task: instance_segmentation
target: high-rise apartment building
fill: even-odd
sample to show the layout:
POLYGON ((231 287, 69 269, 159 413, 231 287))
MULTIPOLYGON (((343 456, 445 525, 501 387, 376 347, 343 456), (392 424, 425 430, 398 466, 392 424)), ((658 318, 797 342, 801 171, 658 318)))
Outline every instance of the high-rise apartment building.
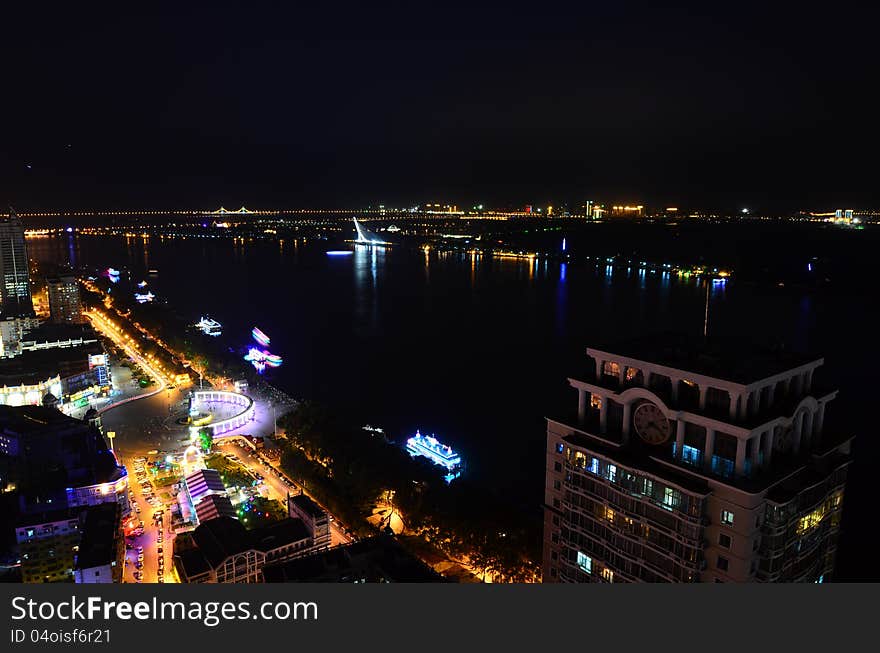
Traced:
POLYGON ((824 384, 819 372, 824 359, 777 350, 759 350, 735 343, 694 341, 673 334, 633 340, 618 346, 586 349, 590 360, 582 374, 568 380, 578 397, 577 410, 562 418, 548 418, 543 569, 545 582, 822 582, 832 577, 852 437, 826 427, 825 410, 838 392, 824 384))
POLYGON ((0 313, 5 317, 32 316, 34 312, 29 279, 29 265, 23 227, 20 220, 13 210, 7 218, 0 218, 0 313))
POLYGON ((48 298, 51 322, 59 324, 79 324, 83 322, 82 308, 78 283, 74 275, 70 274, 47 278, 48 298))

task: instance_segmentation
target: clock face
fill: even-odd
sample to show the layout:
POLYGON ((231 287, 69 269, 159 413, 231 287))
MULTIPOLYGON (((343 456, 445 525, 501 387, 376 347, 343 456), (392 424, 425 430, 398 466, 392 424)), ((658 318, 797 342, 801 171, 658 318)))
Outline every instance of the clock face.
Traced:
POLYGON ((671 434, 671 425, 669 421, 658 406, 650 402, 646 402, 639 405, 636 409, 633 415, 633 424, 637 433, 642 440, 649 444, 656 445, 665 443, 669 438, 671 434))

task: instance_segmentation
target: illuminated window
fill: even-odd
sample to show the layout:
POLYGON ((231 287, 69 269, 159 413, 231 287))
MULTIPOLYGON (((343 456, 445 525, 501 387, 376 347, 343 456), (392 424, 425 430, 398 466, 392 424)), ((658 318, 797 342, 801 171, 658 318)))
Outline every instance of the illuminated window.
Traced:
POLYGON ((649 479, 644 479, 644 485, 643 494, 647 496, 653 496, 653 481, 649 479))
POLYGON ((628 367, 625 373, 625 377, 627 381, 631 381, 635 379, 639 375, 640 371, 636 368, 628 367))
POLYGON ((599 461, 595 458, 591 458, 590 465, 588 469, 591 473, 598 475, 599 473, 599 461))
POLYGON ((730 511, 726 510, 722 510, 721 515, 721 523, 725 525, 733 525, 734 521, 734 513, 730 511))
POLYGON ((603 368, 603 371, 606 376, 618 377, 620 372, 620 367, 618 363, 609 361, 605 361, 603 368))
POLYGON ((609 521, 613 523, 615 515, 614 510, 610 508, 606 507, 604 511, 604 518, 609 521))
POLYGON ((606 469, 606 477, 609 481, 614 482, 616 481, 617 469, 615 465, 609 464, 606 469))
POLYGON ((682 449, 681 458, 683 462, 694 465, 699 465, 701 456, 701 451, 697 448, 687 445, 683 445, 682 449))
POLYGON ((591 408, 596 409, 601 409, 602 403, 602 397, 596 394, 591 394, 591 408))
POLYGON ((573 463, 575 467, 584 468, 586 465, 586 457, 584 453, 579 451, 574 451, 574 457, 573 463))
POLYGON ((667 509, 671 509, 678 505, 680 501, 679 493, 673 488, 666 487, 664 490, 663 504, 667 509))
POLYGON ((578 551, 577 556, 577 564, 585 573, 592 574, 592 558, 578 551))
POLYGON ((602 578, 607 582, 612 583, 614 582, 614 572, 607 568, 603 568, 601 574, 602 578))
POLYGON ((556 449, 557 453, 563 453, 564 449, 564 444, 560 442, 561 443, 557 443, 556 449))

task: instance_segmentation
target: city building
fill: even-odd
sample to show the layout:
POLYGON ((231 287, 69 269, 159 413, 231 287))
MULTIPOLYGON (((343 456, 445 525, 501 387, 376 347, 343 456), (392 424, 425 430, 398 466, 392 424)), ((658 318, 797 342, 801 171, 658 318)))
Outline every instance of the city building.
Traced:
POLYGON ((97 334, 91 326, 86 324, 46 324, 29 328, 19 337, 20 352, 73 347, 86 344, 94 344, 99 342, 97 334))
POLYGON ((179 536, 174 540, 174 564, 181 581, 187 583, 263 583, 263 569, 266 564, 278 563, 313 552, 312 536, 301 520, 288 518, 270 524, 264 527, 247 530, 239 520, 228 516, 222 516, 202 522, 187 538, 179 536))
POLYGON ((9 217, 0 217, 0 313, 4 318, 34 315, 29 272, 29 262, 22 223, 16 213, 11 210, 9 217))
POLYGON ((81 541, 80 522, 77 512, 66 508, 34 515, 26 515, 20 519, 15 528, 16 543, 23 583, 74 582, 75 555, 81 541))
POLYGON ((19 517, 15 530, 17 551, 21 566, 22 582, 29 583, 71 582, 80 583, 99 583, 120 582, 122 574, 124 553, 124 542, 120 527, 120 506, 113 503, 104 503, 95 506, 57 509, 51 512, 19 517))
POLYGON ((31 317, 27 316, 23 317, 6 317, 0 320, 0 357, 12 357, 18 355, 21 351, 20 343, 25 333, 37 328, 41 325, 39 321, 36 317, 31 317))
POLYGON ((111 388, 111 382, 107 356, 91 327, 80 325, 44 325, 25 334, 19 343, 17 355, 0 359, 0 404, 11 405, 39 405, 47 392, 55 396, 64 412, 68 412, 88 405, 92 399, 108 395, 111 388))
POLYGON ((584 217, 589 219, 593 217, 593 208, 594 202, 591 200, 586 200, 580 207, 578 212, 579 216, 584 217))
POLYGON ((444 582, 444 578, 425 563, 407 551, 391 536, 381 535, 282 563, 266 565, 263 570, 264 580, 268 583, 307 582, 352 583, 431 583, 444 582))
POLYGON ((639 205, 632 206, 626 205, 617 205, 611 207, 611 215, 617 217, 640 217, 643 215, 644 205, 639 205))
POLYGON ((20 513, 24 515, 38 515, 59 509, 117 503, 123 516, 129 514, 127 469, 118 462, 99 431, 86 422, 68 417, 55 408, 43 406, 0 406, 0 463, 7 471, 1 479, 6 490, 13 488, 18 493, 20 513))
POLYGON ((309 497, 302 493, 288 496, 288 511, 290 517, 300 519, 313 536, 313 549, 321 549, 329 547, 331 540, 329 514, 319 506, 309 497))
POLYGON ((219 517, 223 516, 236 518, 236 512, 230 500, 227 496, 218 494, 210 494, 203 497, 194 508, 198 523, 201 523, 219 517))
POLYGON ((125 546, 121 526, 121 510, 117 503, 105 503, 85 509, 81 514, 81 529, 82 537, 75 556, 74 579, 76 584, 121 583, 124 567, 125 546))
POLYGON ((80 324, 84 322, 79 288, 77 279, 73 274, 47 278, 48 301, 50 314, 50 321, 56 324, 80 324))
POLYGON ((577 410, 566 416, 547 419, 547 435, 543 571, 545 582, 825 582, 832 577, 852 437, 838 432, 826 419, 826 407, 838 394, 821 379, 822 358, 773 349, 752 348, 741 341, 697 341, 671 334, 638 339, 610 347, 588 348, 589 365, 568 383, 577 391, 577 410))

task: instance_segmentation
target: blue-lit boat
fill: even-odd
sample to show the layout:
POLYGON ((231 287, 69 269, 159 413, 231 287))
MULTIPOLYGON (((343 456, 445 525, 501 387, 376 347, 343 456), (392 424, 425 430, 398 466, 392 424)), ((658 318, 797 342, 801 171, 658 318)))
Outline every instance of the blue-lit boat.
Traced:
POLYGON ((446 481, 450 482, 460 476, 462 461, 460 455, 449 446, 441 443, 433 436, 424 436, 417 430, 415 435, 407 440, 406 450, 414 458, 420 456, 427 458, 437 465, 444 467, 448 472, 445 476, 446 481))

